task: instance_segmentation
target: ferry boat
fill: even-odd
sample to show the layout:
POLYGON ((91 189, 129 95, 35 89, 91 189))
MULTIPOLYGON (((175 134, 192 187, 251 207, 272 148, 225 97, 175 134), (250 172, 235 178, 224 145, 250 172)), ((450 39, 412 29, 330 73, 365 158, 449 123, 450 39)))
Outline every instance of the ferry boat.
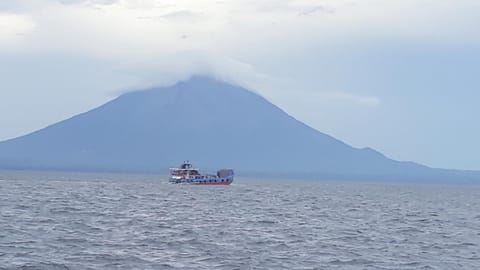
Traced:
POLYGON ((186 160, 180 167, 176 168, 170 168, 170 177, 169 182, 171 183, 180 184, 178 183, 201 185, 229 185, 233 182, 234 178, 234 171, 230 169, 224 169, 218 170, 216 174, 206 174, 204 175, 200 174, 199 170, 193 167, 191 163, 186 160))

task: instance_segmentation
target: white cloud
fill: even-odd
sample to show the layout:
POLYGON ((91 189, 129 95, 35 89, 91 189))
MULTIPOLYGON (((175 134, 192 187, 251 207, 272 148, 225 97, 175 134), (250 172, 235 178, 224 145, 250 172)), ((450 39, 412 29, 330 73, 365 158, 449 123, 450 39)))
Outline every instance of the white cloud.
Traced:
POLYGON ((29 16, 16 14, 6 13, 0 13, 0 47, 5 46, 10 46, 23 42, 24 36, 28 34, 34 30, 35 26, 34 22, 30 18, 29 16))
POLYGON ((12 9, 22 6, 22 14, 31 18, 38 26, 36 35, 25 42, 30 44, 26 49, 51 51, 58 50, 94 54, 100 57, 148 57, 152 54, 188 50, 203 50, 233 57, 237 54, 256 54, 267 43, 273 44, 277 47, 289 48, 308 43, 316 44, 356 42, 381 37, 388 39, 409 39, 436 40, 441 39, 456 42, 478 42, 479 38, 474 27, 478 22, 474 11, 479 10, 480 6, 472 1, 461 0, 454 3, 448 0, 441 2, 429 0, 418 1, 408 0, 366 0, 362 1, 332 0, 315 1, 311 0, 269 0, 263 1, 241 0, 219 1, 199 0, 195 1, 181 0, 156 1, 152 0, 34 0, 30 10, 24 1, 12 1, 6 6, 12 9))
POLYGON ((56 1, 61 3, 64 4, 89 4, 93 5, 97 4, 102 5, 108 5, 113 4, 119 2, 119 0, 56 0, 56 1))
POLYGON ((197 22, 203 17, 202 14, 193 12, 189 10, 179 10, 177 11, 169 12, 169 13, 162 15, 159 16, 159 18, 174 20, 178 22, 185 22, 192 23, 197 22))
POLYGON ((186 79, 193 75, 205 75, 212 76, 225 81, 245 87, 251 90, 261 89, 276 79, 257 71, 252 65, 227 57, 204 51, 192 51, 182 51, 171 54, 158 54, 147 60, 143 59, 132 60, 121 63, 116 66, 117 70, 131 74, 138 78, 137 88, 145 88, 162 85, 170 85, 177 81, 186 79))
MULTIPOLYGON (((262 69, 260 59, 266 62, 278 61, 270 55, 281 57, 286 61, 294 57, 296 51, 318 51, 327 50, 336 44, 352 44, 382 39, 391 40, 434 40, 443 39, 449 42, 478 42, 479 36, 473 33, 477 29, 471 25, 479 22, 474 11, 479 10, 480 4, 465 0, 456 1, 454 6, 453 1, 377 0, 267 0, 263 1, 247 0, 214 1, 210 0, 167 0, 163 1, 149 0, 33 0, 28 2, 20 1, 7 1, 0 4, 0 8, 12 10, 18 13, 0 13, 0 48, 8 49, 17 53, 47 53, 56 52, 83 55, 112 63, 139 76, 141 81, 150 81, 151 85, 159 81, 154 73, 172 74, 172 78, 186 76, 174 74, 203 71, 243 82, 256 81, 255 85, 271 88, 267 83, 259 83, 259 78, 269 77, 269 81, 275 80, 273 73, 262 69)), ((363 97, 353 93, 337 93, 331 100, 348 101, 361 105, 379 105, 379 100, 372 97, 363 97)))

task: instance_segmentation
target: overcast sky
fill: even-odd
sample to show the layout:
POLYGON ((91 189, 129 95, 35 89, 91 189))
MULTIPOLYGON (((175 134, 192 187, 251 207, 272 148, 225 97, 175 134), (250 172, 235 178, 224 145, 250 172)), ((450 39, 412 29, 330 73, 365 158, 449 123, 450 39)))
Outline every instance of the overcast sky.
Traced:
POLYGON ((480 169, 480 33, 480 0, 266 0, 207 1, 203 0, 0 0, 0 140, 16 137, 98 106, 125 91, 149 86, 170 84, 193 74, 207 74, 251 88, 276 104, 298 119, 355 147, 372 147, 395 159, 416 161, 434 167, 469 169, 480 169))

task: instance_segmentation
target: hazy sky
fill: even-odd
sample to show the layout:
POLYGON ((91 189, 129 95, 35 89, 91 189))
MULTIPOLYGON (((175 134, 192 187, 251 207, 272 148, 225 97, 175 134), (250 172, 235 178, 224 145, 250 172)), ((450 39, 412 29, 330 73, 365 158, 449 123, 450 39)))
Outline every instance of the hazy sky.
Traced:
POLYGON ((127 90, 172 83, 193 74, 207 74, 243 85, 255 90, 301 121, 357 147, 372 147, 395 159, 417 161, 434 167, 480 169, 480 58, 480 0, 319 0, 315 1, 259 0, 208 1, 202 0, 0 0, 0 140, 16 137, 100 105, 127 90))

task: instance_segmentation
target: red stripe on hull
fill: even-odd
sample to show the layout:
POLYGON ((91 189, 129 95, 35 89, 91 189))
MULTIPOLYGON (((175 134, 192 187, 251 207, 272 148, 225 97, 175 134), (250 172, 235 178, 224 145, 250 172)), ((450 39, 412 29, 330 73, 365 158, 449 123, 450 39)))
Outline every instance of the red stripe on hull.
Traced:
POLYGON ((199 183, 195 183, 193 184, 200 185, 229 185, 234 181, 227 181, 223 182, 211 182, 199 183))

